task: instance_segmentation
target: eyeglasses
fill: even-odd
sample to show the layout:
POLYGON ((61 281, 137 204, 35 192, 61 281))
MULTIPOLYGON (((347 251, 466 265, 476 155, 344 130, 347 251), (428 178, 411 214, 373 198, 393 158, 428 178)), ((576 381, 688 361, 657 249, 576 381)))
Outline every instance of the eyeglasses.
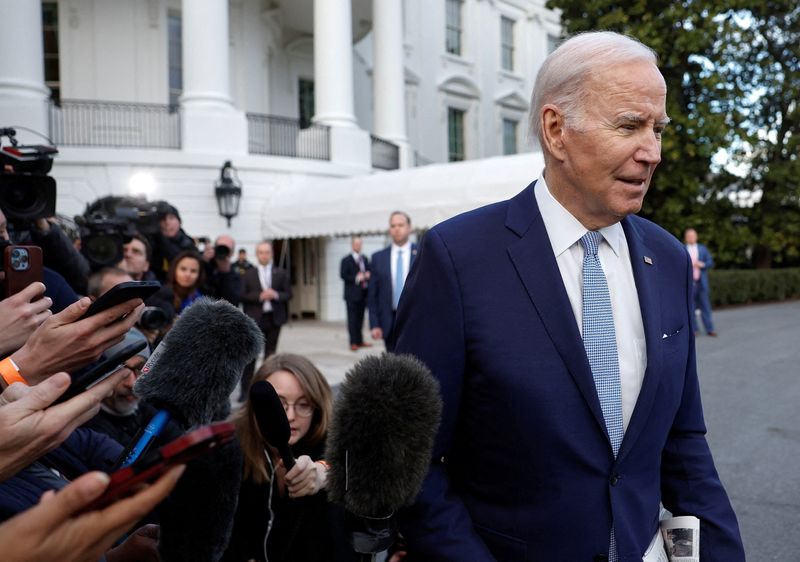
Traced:
POLYGON ((300 417, 308 417, 312 415, 315 409, 313 405, 307 402, 303 402, 289 403, 282 399, 281 400, 282 405, 287 414, 290 407, 294 408, 295 414, 300 417))

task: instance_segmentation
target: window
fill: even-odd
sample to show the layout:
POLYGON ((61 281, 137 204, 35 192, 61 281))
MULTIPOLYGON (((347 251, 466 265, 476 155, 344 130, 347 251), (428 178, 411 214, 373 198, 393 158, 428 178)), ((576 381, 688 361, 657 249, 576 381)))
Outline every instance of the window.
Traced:
POLYGON ((446 52, 455 55, 461 55, 461 34, 462 30, 461 15, 461 8, 462 4, 461 0, 446 0, 446 52))
POLYGON ((169 11, 167 16, 168 38, 168 71, 169 93, 169 105, 173 107, 177 107, 179 103, 179 99, 182 94, 183 87, 182 58, 182 17, 179 11, 169 11))
POLYGON ((515 22, 511 19, 501 15, 501 61, 502 69, 509 71, 514 71, 514 26, 515 22))
POLYGON ((518 122, 510 119, 503 119, 503 155, 517 154, 517 140, 518 122))
POLYGON ((58 4, 55 2, 42 2, 42 23, 44 55, 44 73, 45 85, 51 90, 51 99, 55 104, 60 104, 60 80, 59 57, 58 32, 58 4))
POLYGON ((314 88, 314 81, 301 78, 299 81, 298 91, 299 113, 299 120, 301 129, 307 128, 311 125, 313 117, 315 113, 314 88))
POLYGON ((448 110, 448 162, 462 161, 465 159, 464 146, 464 119, 465 111, 450 107, 448 110))

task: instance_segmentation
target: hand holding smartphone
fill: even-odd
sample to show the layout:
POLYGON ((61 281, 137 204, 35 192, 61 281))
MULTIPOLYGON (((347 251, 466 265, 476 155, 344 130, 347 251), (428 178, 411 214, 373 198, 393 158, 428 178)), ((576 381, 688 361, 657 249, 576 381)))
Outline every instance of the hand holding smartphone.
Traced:
POLYGON ((159 282, 155 281, 128 281, 117 284, 94 301, 83 315, 81 319, 87 318, 112 307, 135 298, 139 298, 144 301, 158 291, 161 286, 159 282))
POLYGON ((41 248, 37 246, 31 246, 9 245, 4 248, 3 255, 3 270, 5 274, 3 298, 9 297, 19 292, 32 283, 37 281, 41 282, 43 277, 43 257, 41 248))

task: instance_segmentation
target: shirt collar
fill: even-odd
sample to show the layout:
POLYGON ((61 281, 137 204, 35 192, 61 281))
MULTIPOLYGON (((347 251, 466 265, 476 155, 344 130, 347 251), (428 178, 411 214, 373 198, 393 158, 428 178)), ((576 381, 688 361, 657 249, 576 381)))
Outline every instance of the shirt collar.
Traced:
MULTIPOLYGON (((552 196, 542 173, 534 186, 534 193, 555 257, 559 256, 581 239, 589 231, 576 218, 552 196)), ((618 222, 598 230, 616 255, 619 256, 619 245, 623 233, 621 224, 618 222)))
POLYGON ((391 245, 392 247, 392 251, 399 251, 397 250, 407 251, 409 250, 411 245, 411 241, 409 240, 402 246, 398 246, 393 241, 391 245))

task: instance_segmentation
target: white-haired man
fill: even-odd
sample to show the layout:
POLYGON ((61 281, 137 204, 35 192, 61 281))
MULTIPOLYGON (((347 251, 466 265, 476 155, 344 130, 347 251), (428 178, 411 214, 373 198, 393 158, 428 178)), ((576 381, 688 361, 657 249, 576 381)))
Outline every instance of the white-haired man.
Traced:
POLYGON ((668 121, 665 110, 666 88, 652 51, 635 40, 608 31, 580 35, 565 42, 545 60, 534 85, 530 115, 544 154, 545 172, 515 198, 455 217, 427 232, 397 313, 397 353, 412 353, 428 364, 439 381, 445 407, 431 466, 423 489, 401 525, 414 560, 640 561, 652 540, 657 539, 660 502, 675 514, 700 518, 700 560, 734 562, 745 560, 737 520, 715 469, 705 437, 692 330, 692 268, 684 247, 663 229, 636 216, 661 156, 661 135, 668 121))

